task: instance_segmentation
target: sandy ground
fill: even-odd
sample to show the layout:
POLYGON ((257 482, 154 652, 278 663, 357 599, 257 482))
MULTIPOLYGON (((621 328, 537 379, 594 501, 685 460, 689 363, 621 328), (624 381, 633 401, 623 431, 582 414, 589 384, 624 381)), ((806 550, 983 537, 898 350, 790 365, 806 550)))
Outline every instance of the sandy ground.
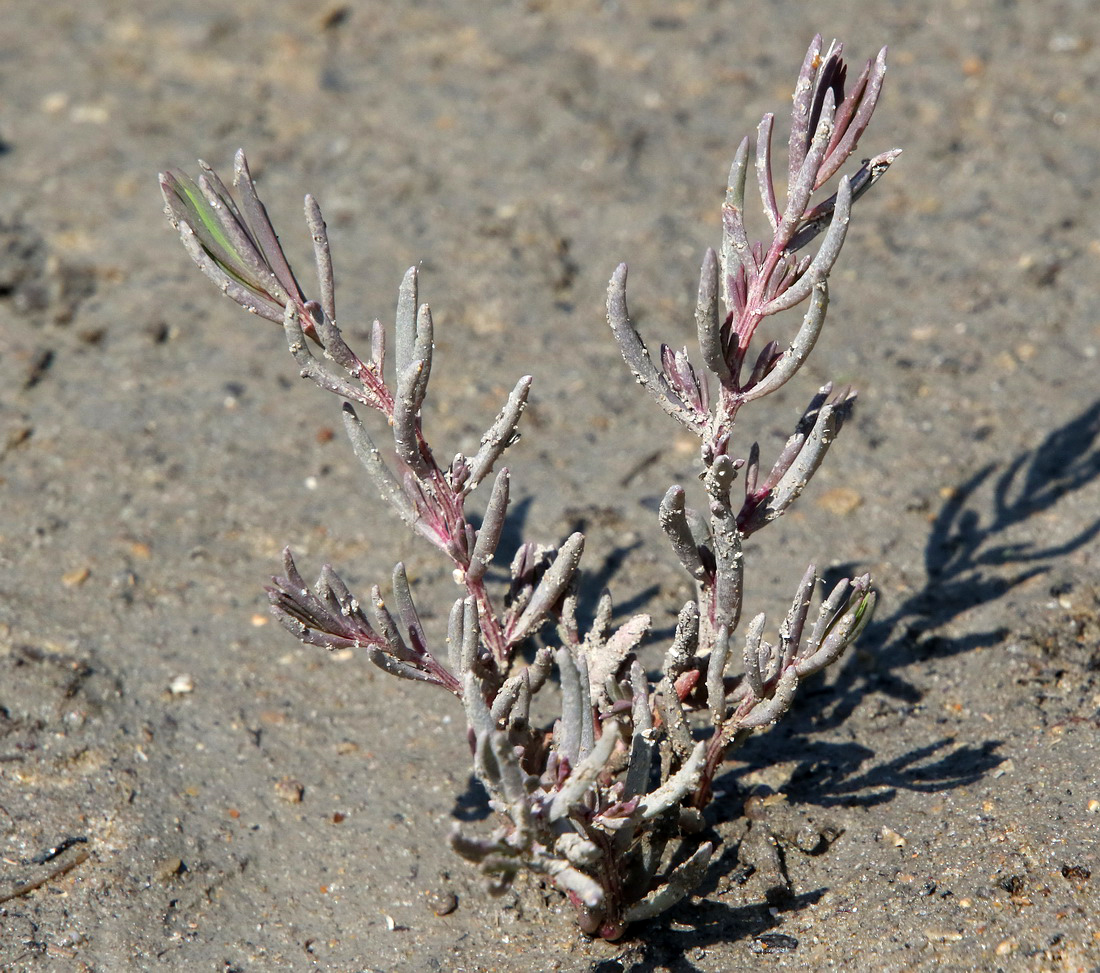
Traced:
POLYGON ((1100 173, 1100 22, 1093 2, 614 2, 531 0, 525 3, 94 0, 59 3, 7 0, 0 26, 0 960, 3 970, 647 971, 1100 970, 1100 673, 1098 232, 1094 201, 1100 173), (904 146, 905 156, 858 210, 834 285, 829 327, 804 375, 745 421, 745 441, 780 442, 816 386, 830 377, 860 387, 859 411, 799 508, 749 549, 750 611, 780 612, 808 560, 837 572, 872 569, 883 594, 879 615, 854 654, 800 698, 791 718, 732 757, 715 810, 726 849, 697 896, 619 945, 584 940, 559 897, 528 882, 498 901, 444 845, 452 816, 489 827, 468 773, 460 710, 433 693, 297 644, 267 619, 262 586, 290 542, 311 574, 326 559, 363 591, 406 559, 437 633, 454 586, 431 550, 406 537, 369 492, 339 429, 338 402, 298 380, 278 329, 244 316, 196 273, 161 215, 155 172, 202 157, 224 168, 244 145, 290 254, 309 266, 298 200, 317 193, 333 232, 344 326, 361 337, 374 316, 390 317, 401 271, 419 261, 439 340, 427 428, 440 447, 469 449, 519 374, 537 376, 524 439, 511 458, 518 533, 552 542, 586 524, 589 575, 612 586, 622 611, 645 607, 667 626, 687 589, 655 526, 654 498, 692 476, 691 447, 630 381, 603 322, 602 292, 617 261, 630 261, 632 309, 650 341, 688 342, 699 256, 718 239, 718 209, 733 148, 766 110, 783 111, 805 46, 815 31, 845 39, 854 60, 891 45, 886 95, 863 151, 904 146), (772 826, 791 891, 778 898, 748 853, 755 837, 739 814, 746 792, 765 786, 782 795, 772 826))

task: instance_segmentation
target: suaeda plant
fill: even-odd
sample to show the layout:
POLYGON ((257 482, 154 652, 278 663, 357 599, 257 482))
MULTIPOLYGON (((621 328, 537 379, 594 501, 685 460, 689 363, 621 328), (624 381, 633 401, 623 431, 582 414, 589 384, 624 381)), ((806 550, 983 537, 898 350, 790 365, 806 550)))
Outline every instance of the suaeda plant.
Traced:
POLYGON ((841 581, 819 599, 817 570, 808 567, 774 639, 765 637, 765 615, 754 616, 734 648, 742 612, 743 541, 781 516, 803 492, 852 410, 855 394, 826 385, 817 391, 770 469, 762 468, 758 443, 739 457, 732 439, 740 409, 783 387, 801 368, 823 329, 829 298, 828 280, 845 239, 853 205, 892 165, 897 149, 864 161, 825 198, 823 190, 854 152, 877 104, 885 71, 885 49, 849 84, 841 45, 814 37, 795 85, 784 201, 774 184, 771 114, 758 125, 754 158, 747 137, 737 149, 722 210, 722 245, 704 254, 695 316, 700 358, 662 344, 655 361, 627 313, 625 263, 615 270, 607 293, 607 318, 629 369, 666 413, 700 438, 701 502, 690 508, 684 487, 670 486, 660 505, 659 523, 696 590, 681 610, 660 671, 648 672, 638 656, 652 624, 644 613, 615 625, 611 595, 604 591, 587 626, 577 615, 584 536, 577 532, 554 547, 525 542, 514 552, 507 591, 494 590, 487 573, 498 551, 509 503, 511 472, 503 467, 494 476, 479 520, 466 505, 515 441, 533 379, 521 377, 472 457, 459 453, 442 466, 424 431, 423 413, 432 365, 433 323, 429 305, 420 303, 417 268, 407 270, 399 290, 391 354, 384 326, 374 321, 369 351, 363 358, 348 345, 337 322, 332 259, 321 210, 311 195, 304 206, 316 256, 317 298, 307 298, 282 250, 241 152, 235 157, 234 194, 204 162, 196 181, 177 171, 160 175, 167 211, 192 259, 231 299, 259 316, 281 324, 302 376, 344 399, 343 421, 353 449, 378 492, 406 524, 449 559, 462 592, 452 605, 444 643, 423 626, 403 564, 395 566, 386 599, 377 585, 360 601, 327 564, 312 587, 304 581, 288 548, 282 573, 268 589, 273 613, 305 644, 358 650, 385 673, 429 684, 453 695, 464 708, 474 769, 500 822, 494 833, 480 838, 455 830, 451 844, 503 889, 524 869, 542 877, 569 897, 584 932, 611 939, 676 904, 701 882, 714 853, 703 815, 725 756, 757 729, 774 723, 789 710, 800 683, 837 660, 871 617, 876 597, 869 575, 841 581), (753 338, 764 320, 804 304, 803 320, 786 347, 771 339, 752 355, 753 338), (749 169, 753 168, 770 240, 752 240, 744 219, 749 169), (532 722, 532 699, 557 685, 561 715, 549 729, 532 722), (359 410, 380 413, 389 441, 380 445, 360 419, 359 410))

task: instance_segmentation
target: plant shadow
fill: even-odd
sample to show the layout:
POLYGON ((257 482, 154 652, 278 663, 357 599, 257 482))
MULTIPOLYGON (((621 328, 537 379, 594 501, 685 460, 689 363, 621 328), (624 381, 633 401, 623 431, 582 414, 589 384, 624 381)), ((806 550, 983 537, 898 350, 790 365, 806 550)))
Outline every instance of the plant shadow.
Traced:
MULTIPOLYGON (((860 638, 858 652, 850 653, 834 682, 838 695, 813 722, 816 729, 838 726, 869 691, 875 690, 907 703, 917 703, 921 693, 898 671, 915 662, 956 655, 975 648, 993 646, 1011 634, 1006 627, 972 632, 958 638, 944 638, 933 634, 976 606, 994 602, 1021 584, 1050 570, 1054 561, 1079 549, 1100 535, 1100 517, 1082 526, 1070 540, 1047 545, 1009 540, 1012 529, 1100 477, 1100 399, 1069 422, 1049 433, 1037 448, 1022 453, 1000 470, 994 463, 984 467, 957 486, 934 519, 925 549, 926 586, 899 604, 887 617, 873 619, 860 638)), ((842 565, 829 574, 835 577, 853 573, 852 565, 842 565)))
MULTIPOLYGON (((765 957, 797 952, 798 939, 775 931, 780 922, 768 904, 732 906, 709 899, 692 906, 691 928, 685 928, 673 918, 685 907, 674 908, 668 917, 654 923, 660 927, 660 935, 639 937, 621 946, 616 955, 593 963, 589 973, 698 973, 699 968, 690 958, 693 953, 704 951, 709 947, 736 941, 748 941, 747 952, 756 956, 761 964, 766 963, 765 957)), ((791 897, 789 908, 794 911, 810 906, 821 899, 826 890, 817 889, 791 897)))

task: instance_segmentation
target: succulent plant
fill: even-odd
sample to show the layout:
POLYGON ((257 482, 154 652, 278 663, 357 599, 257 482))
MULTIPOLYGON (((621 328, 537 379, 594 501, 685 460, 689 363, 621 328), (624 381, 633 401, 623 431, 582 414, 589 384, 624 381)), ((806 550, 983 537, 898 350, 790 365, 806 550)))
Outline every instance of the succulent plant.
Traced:
POLYGON ((586 629, 577 613, 584 536, 576 532, 555 548, 524 542, 512 559, 508 591, 492 591, 486 573, 497 552, 509 503, 510 471, 497 470, 478 527, 465 506, 516 439, 532 379, 521 377, 471 457, 459 453, 441 466, 423 430, 422 413, 432 367, 433 326, 430 308, 419 300, 417 268, 408 269, 399 290, 391 356, 384 327, 375 320, 367 356, 352 351, 337 324, 333 268, 324 221, 314 197, 306 196, 306 218, 315 247, 317 299, 307 299, 280 246, 241 152, 235 157, 234 194, 204 162, 196 181, 177 171, 160 175, 168 215, 194 261, 232 300, 261 317, 281 323, 301 375, 344 399, 343 420, 353 448, 378 492, 405 523, 449 559, 462 592, 451 608, 445 644, 433 643, 419 617, 404 565, 395 566, 387 596, 376 585, 361 602, 327 564, 312 587, 304 581, 289 550, 268 592, 274 614, 295 637, 309 644, 362 651, 370 663, 395 676, 436 685, 462 701, 475 772, 500 823, 490 836, 451 835, 453 849, 482 868, 500 891, 524 870, 541 876, 569 897, 584 932, 616 940, 631 923, 661 914, 698 886, 715 852, 704 817, 715 777, 730 749, 786 714, 802 681, 834 662, 869 621, 877 597, 868 575, 842 581, 819 599, 817 572, 808 567, 774 639, 765 638, 765 615, 757 614, 734 641, 742 613, 743 540, 781 516, 804 490, 851 412, 855 394, 826 385, 817 391, 770 469, 762 472, 759 444, 738 456, 732 439, 740 409, 788 383, 809 356, 827 318, 829 276, 843 245, 853 206, 899 155, 895 149, 866 160, 821 200, 822 190, 852 156, 877 104, 885 71, 885 48, 849 86, 841 45, 814 38, 796 82, 783 203, 773 181, 771 114, 759 124, 753 165, 770 240, 753 241, 744 221, 751 143, 746 137, 735 154, 723 210, 721 246, 703 256, 696 311, 699 363, 663 344, 656 361, 629 318, 624 263, 615 270, 608 289, 607 318, 629 369, 665 412, 699 437, 702 491, 698 508, 689 507, 684 487, 670 486, 660 505, 659 523, 697 591, 682 608, 660 671, 648 673, 638 657, 652 624, 644 613, 615 626, 611 596, 605 590, 586 629), (764 319, 805 304, 801 325, 785 348, 775 339, 750 352, 764 319), (531 722, 532 699, 558 685, 561 715, 548 729, 531 722), (379 446, 356 409, 380 413, 389 439, 379 446))

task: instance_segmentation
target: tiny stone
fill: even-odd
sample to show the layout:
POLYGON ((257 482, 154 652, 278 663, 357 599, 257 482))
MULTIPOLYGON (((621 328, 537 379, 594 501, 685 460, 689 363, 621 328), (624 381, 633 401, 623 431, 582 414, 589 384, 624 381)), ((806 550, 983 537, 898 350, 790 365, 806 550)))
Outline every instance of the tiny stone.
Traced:
POLYGON ((69 103, 69 95, 64 92, 59 91, 52 92, 43 97, 40 102, 40 108, 45 114, 55 115, 59 114, 67 108, 69 103))
POLYGON ((62 583, 67 587, 77 587, 83 584, 90 576, 90 569, 86 567, 81 567, 67 572, 62 575, 62 583))
POLYGON ((137 541, 133 541, 130 545, 130 551, 133 556, 142 560, 148 560, 151 556, 151 549, 148 543, 137 541))
POLYGON ((798 831, 796 837, 796 846, 803 852, 807 854, 815 854, 827 847, 827 843, 824 836, 810 824, 805 824, 798 831))
POLYGON ((1080 36, 1069 34, 1056 34, 1049 39, 1048 44, 1048 50, 1053 54, 1080 53, 1085 49, 1085 44, 1080 36))
POLYGON ((428 908, 435 916, 443 916, 451 914, 457 908, 458 902, 457 896, 452 892, 444 890, 433 890, 426 893, 425 901, 428 908))
POLYGON ((907 843, 907 839, 896 831, 884 825, 881 829, 882 838, 889 843, 896 847, 904 847, 907 843))
POLYGON ((817 504, 828 512, 835 515, 848 515, 864 503, 862 495, 854 489, 847 487, 835 487, 819 495, 816 500, 817 504))
POLYGON ((275 783, 275 791, 278 797, 287 802, 295 804, 302 802, 304 794, 304 785, 299 781, 288 777, 284 777, 275 783))
POLYGON ((189 693, 193 691, 195 687, 193 678, 187 674, 180 674, 173 678, 169 686, 169 692, 174 695, 181 695, 189 693))
POLYGON ((792 952, 800 945, 796 937, 778 933, 766 933, 754 937, 750 947, 752 952, 758 954, 779 954, 792 952))
POLYGON ((157 882, 166 883, 187 871, 187 867, 179 857, 166 860, 158 865, 153 876, 157 882))

